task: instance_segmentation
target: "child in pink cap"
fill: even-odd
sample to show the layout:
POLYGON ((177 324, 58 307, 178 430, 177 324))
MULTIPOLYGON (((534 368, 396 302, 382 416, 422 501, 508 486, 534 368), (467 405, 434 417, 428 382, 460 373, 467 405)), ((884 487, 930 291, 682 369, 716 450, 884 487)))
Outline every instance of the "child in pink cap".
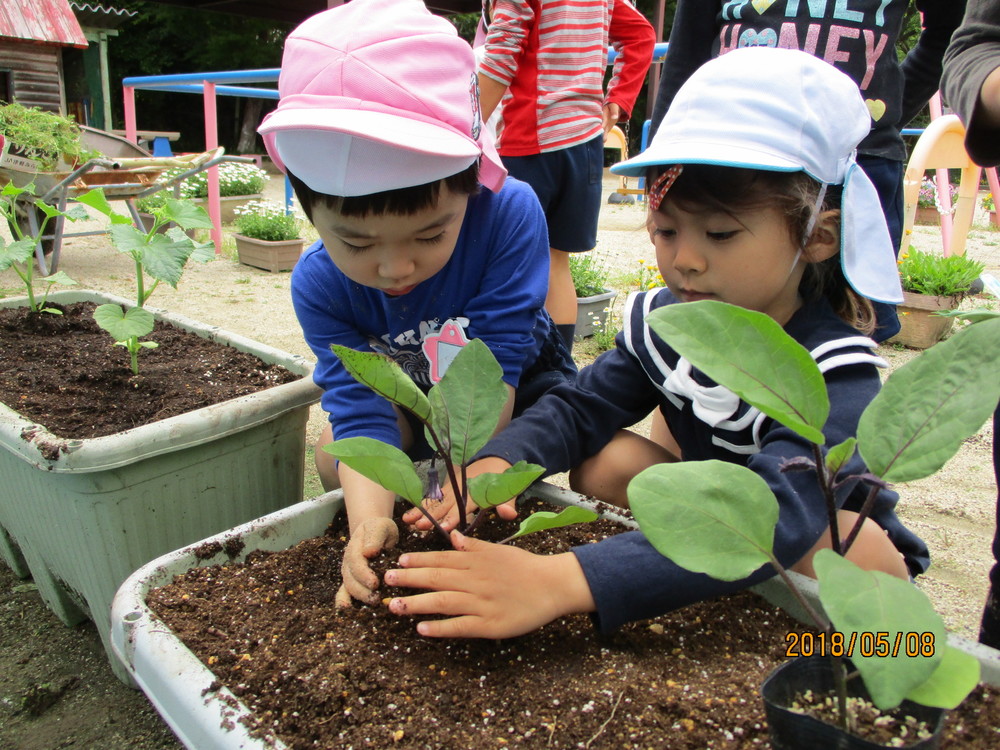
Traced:
POLYGON ((286 174, 321 239, 303 254, 292 273, 293 307, 317 362, 314 380, 325 391, 321 401, 331 420, 317 444, 316 463, 325 489, 343 486, 352 539, 346 553, 337 605, 349 604, 352 597, 373 603, 379 582, 366 560, 397 542, 397 529, 391 518, 395 495, 335 460, 320 448, 334 438, 369 436, 400 448, 416 459, 431 456, 421 428, 348 374, 330 350, 332 344, 380 352, 397 361, 416 383, 427 390, 447 364, 437 360, 432 342, 439 336, 455 345, 477 337, 486 343, 502 367, 510 395, 501 427, 555 384, 575 377, 575 366, 544 308, 548 273, 548 241, 544 216, 531 188, 507 176, 481 120, 474 53, 448 21, 431 14, 420 0, 356 0, 316 15, 301 24, 286 40, 279 83, 280 102, 259 128, 270 156, 286 174))

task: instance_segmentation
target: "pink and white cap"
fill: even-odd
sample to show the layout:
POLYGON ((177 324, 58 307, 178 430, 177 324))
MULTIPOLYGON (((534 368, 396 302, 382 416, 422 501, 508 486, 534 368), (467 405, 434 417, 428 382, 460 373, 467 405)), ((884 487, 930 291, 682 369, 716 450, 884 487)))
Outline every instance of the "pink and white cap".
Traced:
POLYGON ((346 4, 314 15, 294 30, 286 40, 278 85, 280 97, 277 109, 266 116, 259 129, 270 157, 282 171, 290 171, 316 192, 339 196, 358 196, 429 183, 463 171, 481 158, 480 183, 497 193, 507 177, 488 129, 482 126, 474 53, 449 21, 431 14, 421 0, 352 0, 346 4))

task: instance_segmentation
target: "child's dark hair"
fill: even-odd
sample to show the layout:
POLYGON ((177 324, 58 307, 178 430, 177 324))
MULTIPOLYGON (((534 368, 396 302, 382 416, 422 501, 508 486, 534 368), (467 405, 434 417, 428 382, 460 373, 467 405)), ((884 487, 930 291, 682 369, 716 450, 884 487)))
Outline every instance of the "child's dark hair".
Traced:
POLYGON ((288 173, 289 180, 307 218, 312 221, 313 206, 321 204, 345 216, 362 217, 372 214, 377 215, 386 214, 411 215, 433 205, 437 200, 443 185, 456 194, 475 195, 480 188, 479 179, 479 165, 477 161, 465 170, 440 180, 417 186, 396 189, 367 195, 350 197, 334 196, 314 191, 292 173, 288 173))
MULTIPOLYGON (((803 243, 814 209, 821 185, 803 172, 777 172, 709 165, 685 165, 684 169, 665 195, 664 200, 674 202, 682 209, 689 212, 720 211, 730 215, 770 207, 780 208, 787 219, 790 236, 796 244, 803 243)), ((807 299, 827 298, 840 318, 864 334, 871 334, 875 328, 875 315, 871 302, 853 290, 843 273, 838 253, 823 262, 807 264, 799 292, 807 299)), ((820 211, 840 209, 842 185, 829 185, 820 211)), ((666 167, 651 168, 646 183, 651 185, 666 167)))

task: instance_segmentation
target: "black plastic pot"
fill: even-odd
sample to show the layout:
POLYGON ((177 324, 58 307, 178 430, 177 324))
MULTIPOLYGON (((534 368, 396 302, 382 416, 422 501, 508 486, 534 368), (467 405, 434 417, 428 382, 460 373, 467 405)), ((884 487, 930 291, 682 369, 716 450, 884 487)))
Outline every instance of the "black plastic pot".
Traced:
MULTIPOLYGON (((772 671, 761 687, 773 750, 811 750, 821 748, 831 750, 869 750, 891 746, 877 744, 846 732, 839 727, 791 710, 789 706, 805 691, 810 690, 814 693, 828 693, 834 690, 833 672, 830 658, 813 656, 792 659, 772 671)), ((926 723, 932 732, 931 737, 901 746, 912 750, 930 750, 939 746, 946 712, 942 709, 925 706, 904 700, 900 707, 906 714, 926 723)), ((861 680, 850 680, 848 686, 848 696, 870 699, 861 680)))

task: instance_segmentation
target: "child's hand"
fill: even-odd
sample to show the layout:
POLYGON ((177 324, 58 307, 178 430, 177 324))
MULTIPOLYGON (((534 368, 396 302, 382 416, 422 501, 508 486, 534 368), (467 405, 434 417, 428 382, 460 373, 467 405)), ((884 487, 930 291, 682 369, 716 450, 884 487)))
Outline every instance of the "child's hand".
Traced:
MULTIPOLYGON (((446 473, 442 472, 441 481, 442 497, 440 501, 424 501, 423 506, 438 522, 445 531, 451 531, 458 525, 459 517, 454 490, 446 473)), ((489 457, 477 461, 469 465, 466 472, 469 479, 483 473, 501 473, 511 466, 501 458, 489 457)), ((402 515, 403 522, 421 531, 429 530, 433 526, 418 508, 411 508, 402 515)), ((517 516, 515 500, 512 499, 496 507, 498 515, 505 520, 514 520, 517 516)), ((471 499, 466 506, 467 518, 480 509, 471 499)))
POLYGON ((401 615, 445 614, 451 618, 418 622, 417 629, 420 634, 431 637, 468 637, 501 638, 518 636, 531 631, 565 614, 592 611, 595 605, 583 572, 572 552, 549 556, 537 555, 515 547, 490 543, 464 536, 452 531, 452 543, 457 551, 407 553, 400 558, 401 569, 388 570, 384 579, 388 585, 427 589, 432 592, 392 599, 389 604, 390 612, 401 615))
POLYGON ((368 561, 384 549, 392 549, 398 541, 398 530, 394 520, 387 517, 374 517, 365 520, 353 533, 343 555, 342 568, 343 582, 335 597, 335 603, 338 608, 350 606, 353 598, 371 604, 377 603, 380 599, 375 591, 379 585, 379 579, 370 569, 368 561))

